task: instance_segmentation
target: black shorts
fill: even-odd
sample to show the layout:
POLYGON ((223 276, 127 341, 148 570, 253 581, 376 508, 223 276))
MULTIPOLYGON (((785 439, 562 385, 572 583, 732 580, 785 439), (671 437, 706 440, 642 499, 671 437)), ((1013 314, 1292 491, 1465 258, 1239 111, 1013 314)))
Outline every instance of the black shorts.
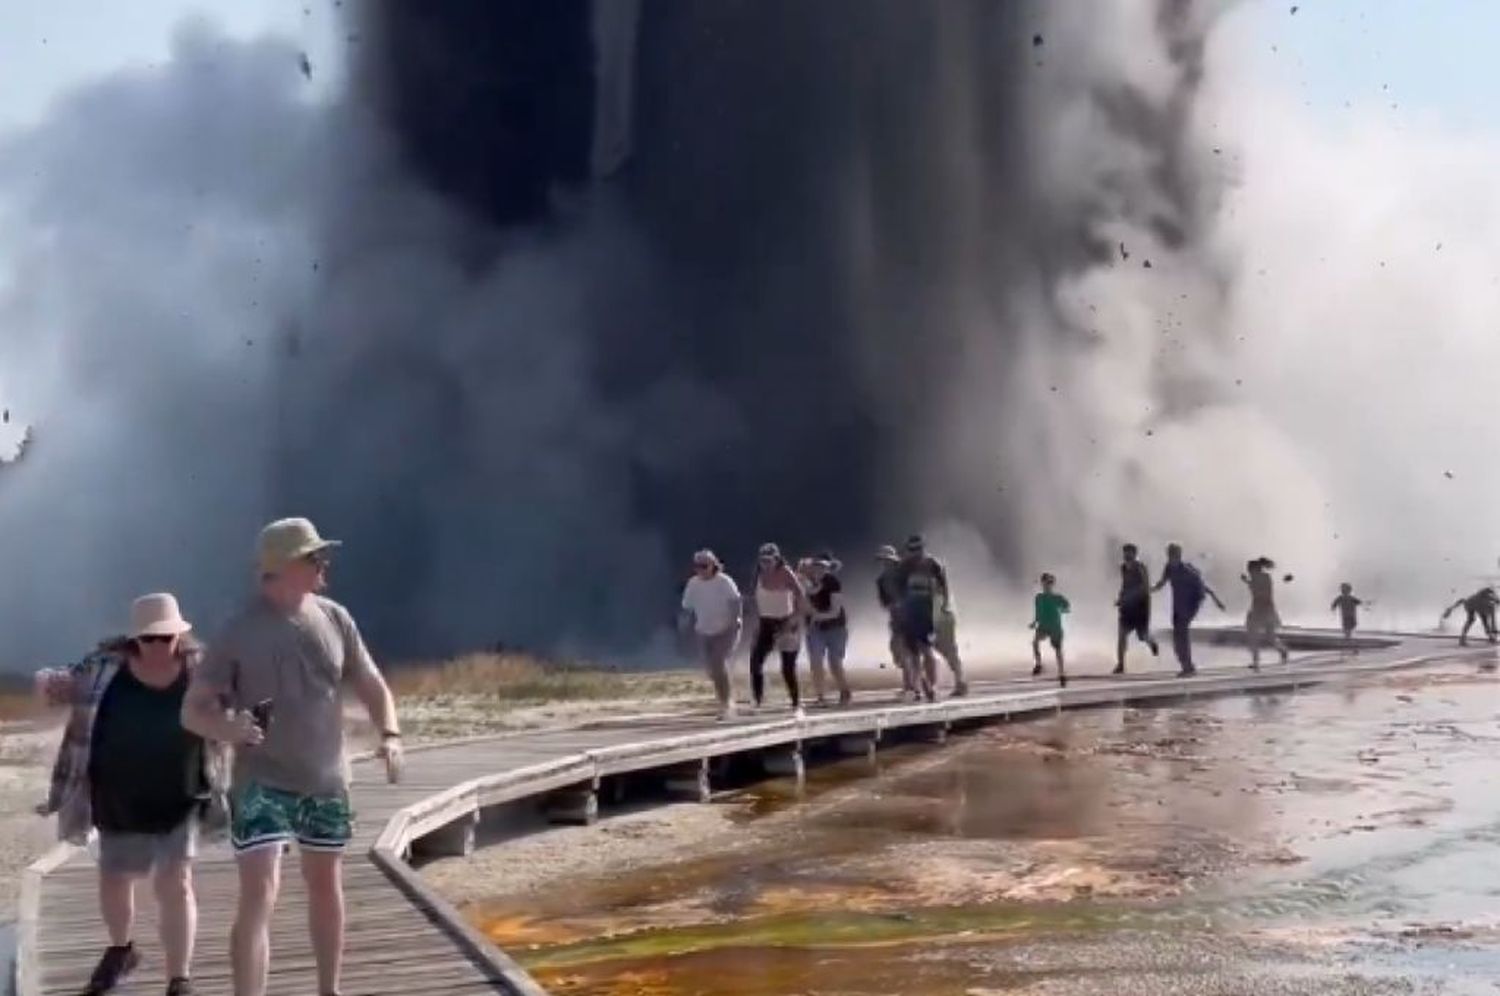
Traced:
POLYGON ((1036 630, 1034 642, 1039 643, 1045 639, 1056 649, 1061 649, 1063 642, 1063 634, 1061 630, 1054 630, 1038 627, 1036 630))
POLYGON ((1150 602, 1122 605, 1119 609, 1119 629, 1121 633, 1128 634, 1135 633, 1143 639, 1149 637, 1151 609, 1150 602))

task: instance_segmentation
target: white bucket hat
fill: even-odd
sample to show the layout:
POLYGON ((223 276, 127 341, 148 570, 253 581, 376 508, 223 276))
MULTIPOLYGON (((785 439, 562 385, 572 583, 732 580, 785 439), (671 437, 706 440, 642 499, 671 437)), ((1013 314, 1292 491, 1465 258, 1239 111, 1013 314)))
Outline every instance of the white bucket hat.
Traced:
POLYGON ((308 556, 340 546, 340 541, 323 539, 311 521, 305 518, 287 518, 270 523, 261 532, 258 545, 258 557, 261 573, 274 574, 287 565, 308 556))
POLYGON ((178 602, 173 595, 166 593, 155 593, 136 598, 131 608, 130 634, 132 638, 147 636, 178 636, 189 632, 192 627, 182 616, 178 602))

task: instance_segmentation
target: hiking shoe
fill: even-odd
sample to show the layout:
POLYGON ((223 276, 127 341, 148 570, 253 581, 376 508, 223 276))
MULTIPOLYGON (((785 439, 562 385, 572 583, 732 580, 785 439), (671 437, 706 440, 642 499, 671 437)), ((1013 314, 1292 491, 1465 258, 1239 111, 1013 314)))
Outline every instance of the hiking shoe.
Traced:
POLYGON ((1067 688, 1067 679, 1065 675, 1059 674, 1058 680, 1060 688, 1067 688))
POLYGON ((1035 677, 1041 676, 1043 672, 1043 668, 1041 664, 1036 664, 1032 670, 1031 675, 1035 677))
POLYGON ((1249 665, 1249 669, 1253 671, 1258 673, 1260 671, 1260 667, 1259 663, 1253 663, 1249 665))
POLYGON ((1159 656, 1160 652, 1160 647, 1158 642, 1154 640, 1148 641, 1148 646, 1153 656, 1159 656))
POLYGON ((967 683, 963 681, 957 681, 952 693, 952 697, 959 698, 966 697, 969 691, 967 683))
POLYGON ((1123 664, 1116 666, 1111 672, 1111 674, 1116 676, 1125 674, 1125 668, 1123 664))
POLYGON ((838 703, 839 707, 848 707, 852 702, 852 692, 847 690, 840 692, 838 703))
POLYGON ((108 946, 94 970, 87 987, 84 992, 84 996, 101 996, 112 991, 140 965, 140 956, 132 942, 122 946, 108 946))
POLYGON ((1193 666, 1183 667, 1179 672, 1179 677, 1183 677, 1183 678, 1196 676, 1198 670, 1193 666))
POLYGON ((167 985, 166 996, 193 996, 194 990, 190 979, 185 977, 178 977, 170 980, 167 985))

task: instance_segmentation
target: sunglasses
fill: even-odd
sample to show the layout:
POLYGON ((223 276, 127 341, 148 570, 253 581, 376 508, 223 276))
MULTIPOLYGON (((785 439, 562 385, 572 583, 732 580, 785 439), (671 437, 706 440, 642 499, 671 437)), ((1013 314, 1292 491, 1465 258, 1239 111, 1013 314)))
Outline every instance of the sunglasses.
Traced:
POLYGON ((176 638, 170 635, 148 634, 137 637, 138 642, 145 644, 168 644, 176 638))
POLYGON ((330 559, 326 554, 320 553, 314 553, 303 558, 304 562, 321 570, 326 570, 330 564, 330 559))

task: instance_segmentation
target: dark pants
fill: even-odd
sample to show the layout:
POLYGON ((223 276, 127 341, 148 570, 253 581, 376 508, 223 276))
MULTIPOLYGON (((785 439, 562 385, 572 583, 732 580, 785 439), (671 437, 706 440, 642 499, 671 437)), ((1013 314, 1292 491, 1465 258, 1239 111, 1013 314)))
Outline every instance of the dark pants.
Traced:
MULTIPOLYGON (((778 637, 787 626, 793 624, 791 619, 760 618, 758 622, 756 637, 750 656, 750 673, 753 699, 758 706, 762 703, 764 695, 764 663, 775 646, 778 637)), ((798 651, 794 649, 780 651, 782 673, 791 703, 794 708, 800 704, 800 700, 796 666, 798 651)))
POLYGON ((1194 669, 1190 636, 1191 627, 1197 613, 1195 608, 1191 613, 1181 614, 1174 611, 1172 618, 1172 630, 1174 651, 1182 671, 1190 671, 1194 669))

